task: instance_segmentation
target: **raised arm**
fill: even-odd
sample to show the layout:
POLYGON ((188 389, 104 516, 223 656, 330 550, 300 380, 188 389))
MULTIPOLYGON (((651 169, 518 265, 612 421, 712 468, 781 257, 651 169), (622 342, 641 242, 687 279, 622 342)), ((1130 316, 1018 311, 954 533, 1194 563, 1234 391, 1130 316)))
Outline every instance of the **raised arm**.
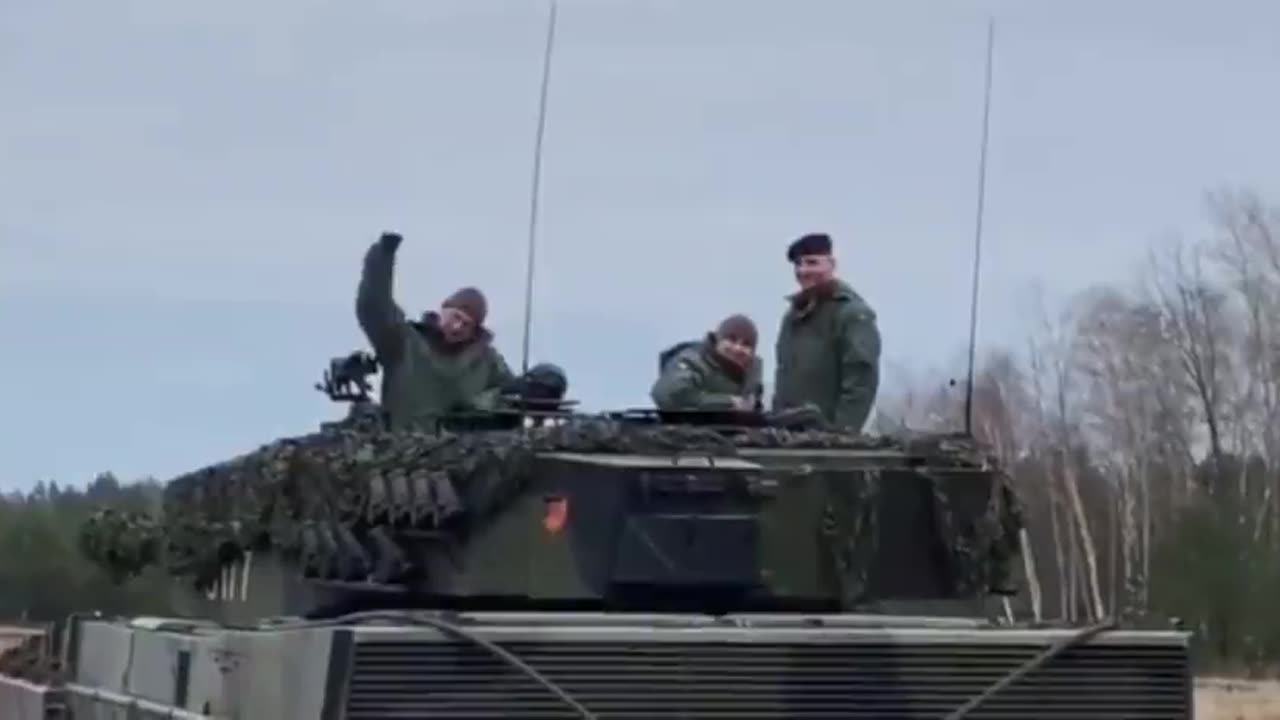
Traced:
POLYGON ((383 233, 381 237, 370 246, 364 258, 362 272, 357 291, 356 314, 359 324, 384 366, 398 360, 402 346, 405 315, 393 298, 393 277, 396 252, 402 240, 400 235, 393 233, 383 233))

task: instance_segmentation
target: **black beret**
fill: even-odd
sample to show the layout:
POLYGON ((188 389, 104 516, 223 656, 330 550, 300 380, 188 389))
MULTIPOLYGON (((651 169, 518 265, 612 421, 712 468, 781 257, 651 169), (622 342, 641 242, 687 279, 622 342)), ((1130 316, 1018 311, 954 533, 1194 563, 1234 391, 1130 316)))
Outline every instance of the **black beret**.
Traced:
POLYGON ((795 263, 801 256, 818 255, 830 255, 832 251, 832 242, 830 236, 824 233, 811 233, 803 236, 791 243, 787 250, 787 258, 790 263, 795 263))

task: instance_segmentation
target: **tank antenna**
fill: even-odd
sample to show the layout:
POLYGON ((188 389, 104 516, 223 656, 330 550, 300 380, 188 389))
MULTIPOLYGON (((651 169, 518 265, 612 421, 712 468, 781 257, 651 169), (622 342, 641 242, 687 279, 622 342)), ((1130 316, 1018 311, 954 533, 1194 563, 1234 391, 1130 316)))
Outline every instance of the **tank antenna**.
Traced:
POLYGON ((984 94, 975 228, 969 332, 967 380, 965 388, 965 434, 972 437, 974 383, 980 271, 983 225, 985 202, 987 158, 988 150, 995 21, 989 18, 988 24, 984 94))
POLYGON ((529 370, 529 350, 532 309, 536 241, 541 173, 541 163, 552 55, 554 44, 557 10, 556 0, 550 0, 550 8, 547 31, 540 96, 538 121, 536 130, 533 161, 527 248, 522 348, 522 373, 529 370))

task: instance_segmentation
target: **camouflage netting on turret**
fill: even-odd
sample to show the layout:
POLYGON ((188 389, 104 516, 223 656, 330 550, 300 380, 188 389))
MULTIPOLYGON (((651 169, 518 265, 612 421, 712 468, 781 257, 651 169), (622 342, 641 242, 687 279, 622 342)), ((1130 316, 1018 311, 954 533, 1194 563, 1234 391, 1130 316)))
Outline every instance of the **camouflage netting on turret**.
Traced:
MULTIPOLYGON (((693 452, 720 457, 736 455, 738 447, 897 450, 929 456, 933 466, 984 467, 988 461, 979 449, 961 437, 936 435, 902 438, 873 437, 812 430, 746 429, 730 434, 696 426, 628 424, 602 418, 581 418, 562 425, 517 430, 450 433, 389 432, 357 424, 333 424, 316 433, 278 440, 246 455, 178 477, 167 485, 161 519, 102 510, 81 529, 81 548, 86 555, 118 578, 128 578, 155 564, 171 573, 207 587, 217 576, 219 568, 247 551, 271 547, 292 556, 304 555, 307 544, 342 545, 344 528, 439 529, 481 523, 518 493, 529 474, 534 455, 545 452, 661 454, 693 452)), ((984 522, 956 542, 956 553, 979 554, 992 562, 1015 551, 1021 520, 1011 492, 1000 492, 984 522)))
MULTIPOLYGON (((869 595, 873 568, 886 569, 876 556, 892 549, 882 546, 884 523, 931 523, 933 527, 913 526, 910 532, 918 539, 933 537, 941 544, 944 563, 956 595, 970 597, 990 591, 1005 594, 1014 592, 1013 561, 1019 554, 1024 515, 1010 477, 988 460, 971 440, 955 436, 925 435, 900 444, 905 453, 930 459, 912 468, 906 474, 926 479, 931 492, 930 515, 926 519, 904 513, 905 508, 881 502, 887 483, 904 479, 899 469, 888 467, 853 474, 839 473, 825 477, 821 534, 828 564, 844 607, 854 607, 874 598, 869 595), (950 470, 969 472, 982 468, 993 482, 990 494, 978 501, 986 506, 975 506, 976 490, 971 477, 957 478, 950 470)), ((912 567, 906 573, 926 572, 923 568, 912 567)))

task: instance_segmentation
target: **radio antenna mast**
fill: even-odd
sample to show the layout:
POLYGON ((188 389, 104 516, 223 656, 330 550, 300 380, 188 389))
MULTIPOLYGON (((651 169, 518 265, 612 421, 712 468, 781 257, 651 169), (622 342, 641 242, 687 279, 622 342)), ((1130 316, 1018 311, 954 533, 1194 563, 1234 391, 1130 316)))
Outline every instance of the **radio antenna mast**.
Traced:
POLYGON ((986 183, 987 154, 988 150, 995 23, 993 18, 988 20, 985 81, 980 153, 972 278, 967 379, 965 390, 965 433, 972 437, 977 318, 982 240, 986 183))
POLYGON ((536 239, 540 192, 542 150, 545 127, 549 83, 557 14, 556 0, 550 0, 550 8, 547 31, 540 96, 539 111, 534 148, 527 247, 523 334, 522 347, 522 372, 527 372, 529 365, 529 350, 532 310, 536 239))

